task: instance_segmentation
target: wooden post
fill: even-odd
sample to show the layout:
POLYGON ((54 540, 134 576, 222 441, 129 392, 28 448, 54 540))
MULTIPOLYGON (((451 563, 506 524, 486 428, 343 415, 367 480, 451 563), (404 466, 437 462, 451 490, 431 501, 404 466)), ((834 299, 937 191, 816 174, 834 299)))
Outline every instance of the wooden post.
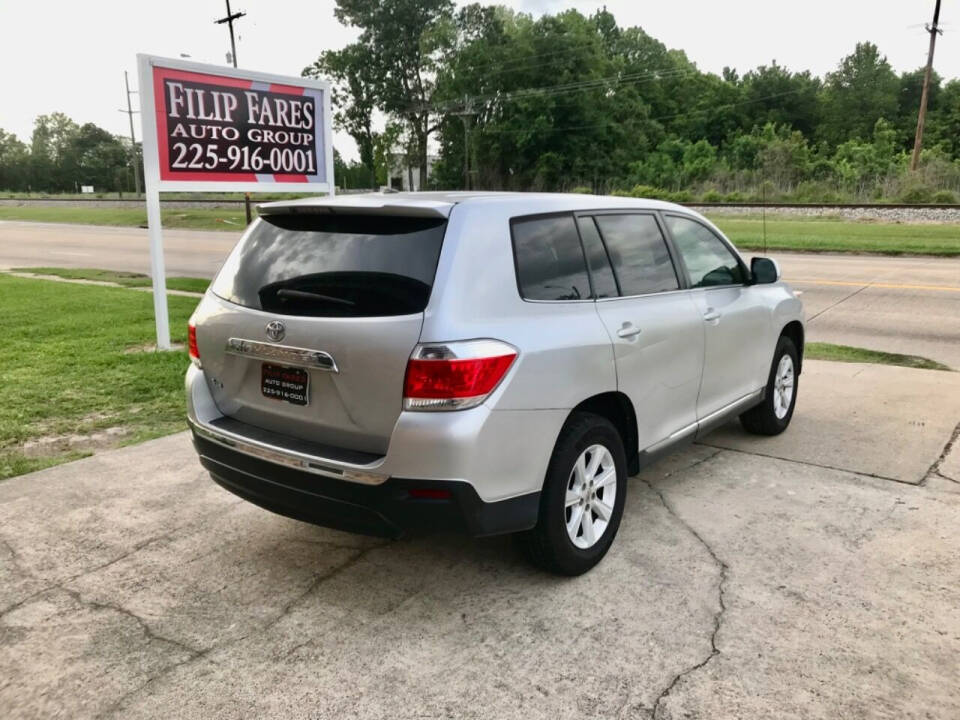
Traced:
POLYGON ((910 166, 911 171, 917 170, 922 147, 926 111, 928 102, 929 90, 932 74, 936 37, 941 32, 938 28, 941 0, 936 0, 935 11, 932 25, 926 26, 930 36, 928 58, 925 70, 923 86, 914 146, 910 166))

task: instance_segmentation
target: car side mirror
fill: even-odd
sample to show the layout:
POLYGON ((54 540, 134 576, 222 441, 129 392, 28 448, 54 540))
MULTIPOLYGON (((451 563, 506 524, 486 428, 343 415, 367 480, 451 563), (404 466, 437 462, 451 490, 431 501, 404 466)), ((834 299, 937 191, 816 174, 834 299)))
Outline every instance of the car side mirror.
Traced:
POLYGON ((775 260, 763 257, 753 257, 751 263, 752 284, 769 284, 774 283, 780 280, 781 274, 779 266, 775 260))

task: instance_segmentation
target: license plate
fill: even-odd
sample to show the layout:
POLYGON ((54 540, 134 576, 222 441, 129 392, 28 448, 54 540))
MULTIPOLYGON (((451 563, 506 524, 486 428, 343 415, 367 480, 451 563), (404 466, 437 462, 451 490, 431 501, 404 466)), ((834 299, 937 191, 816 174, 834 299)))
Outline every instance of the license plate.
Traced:
POLYGON ((261 391, 264 396, 273 399, 285 401, 297 405, 304 406, 308 404, 309 394, 309 373, 303 369, 263 363, 261 367, 261 391))

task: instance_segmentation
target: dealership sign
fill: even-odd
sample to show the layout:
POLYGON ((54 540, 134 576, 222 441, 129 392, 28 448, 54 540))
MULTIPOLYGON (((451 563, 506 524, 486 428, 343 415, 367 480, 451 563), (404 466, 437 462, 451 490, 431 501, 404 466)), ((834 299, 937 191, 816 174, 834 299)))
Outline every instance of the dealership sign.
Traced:
POLYGON ((138 55, 146 197, 151 253, 158 346, 162 350, 170 347, 166 303, 159 201, 160 191, 324 192, 334 193, 329 84, 324 81, 273 75, 143 55, 138 55))
POLYGON ((322 81, 291 78, 139 55, 144 131, 145 172, 154 175, 160 190, 329 191, 332 186, 332 152, 328 84, 322 81))

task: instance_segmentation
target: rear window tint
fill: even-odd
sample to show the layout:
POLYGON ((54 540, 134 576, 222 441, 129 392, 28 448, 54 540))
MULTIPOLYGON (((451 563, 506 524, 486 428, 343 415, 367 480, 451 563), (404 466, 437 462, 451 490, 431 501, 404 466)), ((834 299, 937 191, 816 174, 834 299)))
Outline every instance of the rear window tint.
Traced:
POLYGON ((573 217, 569 215, 516 220, 511 224, 519 288, 523 298, 533 300, 550 300, 554 301, 586 299, 590 297, 590 288, 584 255, 573 217))
POLYGON ((592 278, 594 295, 598 298, 618 297, 619 292, 607 252, 597 229, 594 219, 590 217, 581 217, 578 221, 580 233, 592 278))
POLYGON ((621 215, 599 215, 595 218, 606 245, 623 295, 628 296, 675 290, 679 288, 678 279, 667 248, 665 240, 654 217, 648 214, 625 214, 621 215))
POLYGON ((442 218, 291 214, 262 216, 232 252, 212 285, 215 294, 236 304, 278 314, 323 317, 364 317, 405 315, 423 311, 429 299, 446 225, 442 218))

